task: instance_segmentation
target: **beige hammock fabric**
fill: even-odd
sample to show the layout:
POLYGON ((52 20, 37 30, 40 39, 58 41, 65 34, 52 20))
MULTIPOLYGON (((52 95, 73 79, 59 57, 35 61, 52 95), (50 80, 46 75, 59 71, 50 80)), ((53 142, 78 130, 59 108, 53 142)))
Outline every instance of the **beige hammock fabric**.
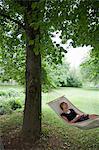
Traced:
POLYGON ((90 129, 99 127, 99 116, 96 116, 98 117, 94 119, 90 119, 83 121, 72 124, 69 123, 60 116, 60 115, 62 112, 62 110, 60 108, 60 103, 62 102, 66 102, 68 104, 69 108, 71 108, 75 110, 78 114, 83 114, 81 113, 85 114, 81 111, 70 102, 65 96, 62 96, 58 98, 48 103, 47 103, 56 113, 61 119, 65 121, 65 123, 66 123, 79 128, 82 129, 90 129))

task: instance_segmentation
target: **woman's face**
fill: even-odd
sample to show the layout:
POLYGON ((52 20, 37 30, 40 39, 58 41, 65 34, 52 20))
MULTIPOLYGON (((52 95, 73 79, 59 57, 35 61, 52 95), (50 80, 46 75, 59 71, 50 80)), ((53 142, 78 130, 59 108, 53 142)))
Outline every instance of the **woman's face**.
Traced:
POLYGON ((67 110, 68 108, 68 104, 67 103, 63 103, 62 108, 63 106, 63 110, 67 110))

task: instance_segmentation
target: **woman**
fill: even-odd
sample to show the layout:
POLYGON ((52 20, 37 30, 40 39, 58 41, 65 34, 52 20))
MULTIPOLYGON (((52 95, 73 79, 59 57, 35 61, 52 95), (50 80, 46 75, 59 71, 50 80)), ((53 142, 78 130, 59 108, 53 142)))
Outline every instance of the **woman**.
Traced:
POLYGON ((99 115, 91 114, 93 115, 85 114, 80 114, 82 115, 78 114, 77 115, 77 111, 76 113, 75 110, 71 108, 72 109, 69 109, 68 104, 64 102, 63 101, 60 105, 60 109, 61 108, 63 112, 64 113, 60 114, 62 118, 66 120, 67 122, 72 123, 80 122, 86 120, 90 119, 94 119, 99 115))

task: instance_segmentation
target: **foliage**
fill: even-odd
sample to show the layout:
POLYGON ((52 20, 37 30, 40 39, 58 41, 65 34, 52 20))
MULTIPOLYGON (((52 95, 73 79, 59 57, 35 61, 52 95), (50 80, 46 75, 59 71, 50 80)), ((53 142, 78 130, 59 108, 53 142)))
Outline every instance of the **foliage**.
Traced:
POLYGON ((13 113, 12 112, 12 111, 8 103, 2 103, 4 104, 0 104, 0 115, 9 114, 13 113))
POLYGON ((79 70, 75 69, 71 70, 70 69, 69 75, 67 79, 67 85, 65 86, 70 87, 81 87, 82 85, 81 76, 80 78, 79 70))
MULTIPOLYGON (((38 22, 36 22, 36 17, 37 17, 35 13, 32 14, 32 19, 29 14, 28 19, 32 27, 36 28, 40 25, 41 32, 40 51, 42 55, 42 59, 45 58, 49 61, 51 61, 55 63, 60 63, 63 56, 64 49, 58 45, 54 43, 55 47, 52 42, 50 38, 50 36, 52 32, 57 30, 62 31, 62 35, 59 37, 63 39, 62 40, 62 41, 66 41, 71 38, 74 42, 73 44, 76 46, 84 44, 89 45, 87 44, 91 44, 95 49, 99 46, 99 42, 97 42, 98 32, 99 34, 97 19, 98 19, 97 14, 98 2, 97 0, 91 1, 93 0, 83 0, 78 1, 74 0, 63 1, 59 0, 59 1, 54 0, 50 1, 41 1, 37 3, 32 1, 28 2, 27 1, 22 5, 23 1, 18 1, 4 0, 6 1, 1 1, 0 6, 1 14, 0 18, 1 22, 0 31, 1 38, 0 45, 0 63, 3 71, 1 72, 0 76, 2 76, 2 81, 12 79, 16 80, 18 83, 23 84, 25 83, 25 54, 26 38, 25 29, 24 31, 25 25, 25 21, 24 14, 26 10, 26 3, 32 7, 33 11, 37 8, 39 8, 41 13, 39 15, 40 18, 38 22), (42 22, 42 18, 43 16, 43 20, 42 22)), ((34 40, 30 40, 30 45, 34 44, 34 40)))
POLYGON ((92 50, 89 55, 89 57, 85 59, 83 63, 81 65, 81 70, 82 78, 85 83, 85 81, 94 82, 92 83, 97 84, 99 81, 99 51, 97 50, 98 51, 92 50))
POLYGON ((51 88, 55 88, 61 86, 66 86, 67 84, 67 78, 69 75, 69 65, 68 63, 64 63, 64 62, 61 64, 49 63, 45 61, 43 63, 43 69, 42 78, 43 76, 42 81, 43 85, 42 85, 44 93, 45 92, 51 89, 51 88))
POLYGON ((62 64, 57 64, 51 63, 51 64, 46 62, 45 60, 43 63, 43 67, 42 72, 43 70, 42 77, 42 84, 43 82, 42 87, 44 92, 46 92, 52 88, 61 87, 81 87, 82 85, 82 84, 81 80, 79 76, 79 72, 76 70, 71 70, 69 65, 66 61, 65 59, 65 63, 63 60, 62 64))
POLYGON ((8 86, 2 85, 4 86, 0 86, 0 113, 1 115, 5 114, 9 114, 13 112, 13 110, 15 110, 22 107, 24 104, 24 98, 23 87, 10 85, 11 86, 6 85, 8 86))
POLYGON ((0 91, 0 96, 6 96, 7 95, 6 92, 2 91, 0 91))
POLYGON ((8 47, 7 49, 2 49, 1 52, 2 58, 0 60, 0 65, 2 69, 2 70, 0 74, 1 78, 0 76, 1 81, 10 81, 8 80, 12 79, 16 81, 20 84, 24 84, 25 80, 25 55, 23 49, 20 49, 16 47, 16 51, 14 52, 10 50, 8 51, 8 47), (8 52, 6 52, 7 50, 8 52))
POLYGON ((67 87, 81 87, 82 85, 82 83, 76 78, 72 76, 71 76, 67 78, 67 87))
POLYGON ((70 27, 69 29, 72 40, 73 38, 74 44, 75 45, 84 45, 84 44, 88 45, 92 45, 92 46, 95 50, 99 48, 98 36, 99 32, 98 27, 99 29, 98 12, 98 8, 99 4, 98 0, 82 0, 84 1, 80 0, 82 1, 75 1, 75 5, 73 7, 72 5, 73 9, 73 10, 71 9, 70 27), (71 20, 72 17, 72 22, 71 20))
POLYGON ((19 108, 22 108, 22 104, 21 104, 20 100, 16 99, 18 100, 9 101, 10 105, 12 110, 15 110, 19 108))
POLYGON ((0 96, 4 96, 6 98, 13 97, 17 97, 21 94, 15 90, 10 90, 12 89, 6 91, 2 90, 0 92, 0 96))
POLYGON ((9 100, 7 101, 1 102, 0 107, 0 115, 9 114, 13 112, 14 110, 22 108, 22 102, 18 99, 14 100, 16 99, 11 99, 13 100, 9 100))

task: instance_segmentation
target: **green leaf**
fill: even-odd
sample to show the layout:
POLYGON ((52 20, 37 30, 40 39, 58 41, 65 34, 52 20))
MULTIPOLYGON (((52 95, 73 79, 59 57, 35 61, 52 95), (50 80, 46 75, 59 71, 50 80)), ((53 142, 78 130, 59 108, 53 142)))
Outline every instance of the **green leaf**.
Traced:
POLYGON ((29 40, 29 45, 34 45, 34 40, 29 40))
POLYGON ((37 7, 38 3, 37 2, 33 2, 32 5, 32 10, 33 10, 37 7))

